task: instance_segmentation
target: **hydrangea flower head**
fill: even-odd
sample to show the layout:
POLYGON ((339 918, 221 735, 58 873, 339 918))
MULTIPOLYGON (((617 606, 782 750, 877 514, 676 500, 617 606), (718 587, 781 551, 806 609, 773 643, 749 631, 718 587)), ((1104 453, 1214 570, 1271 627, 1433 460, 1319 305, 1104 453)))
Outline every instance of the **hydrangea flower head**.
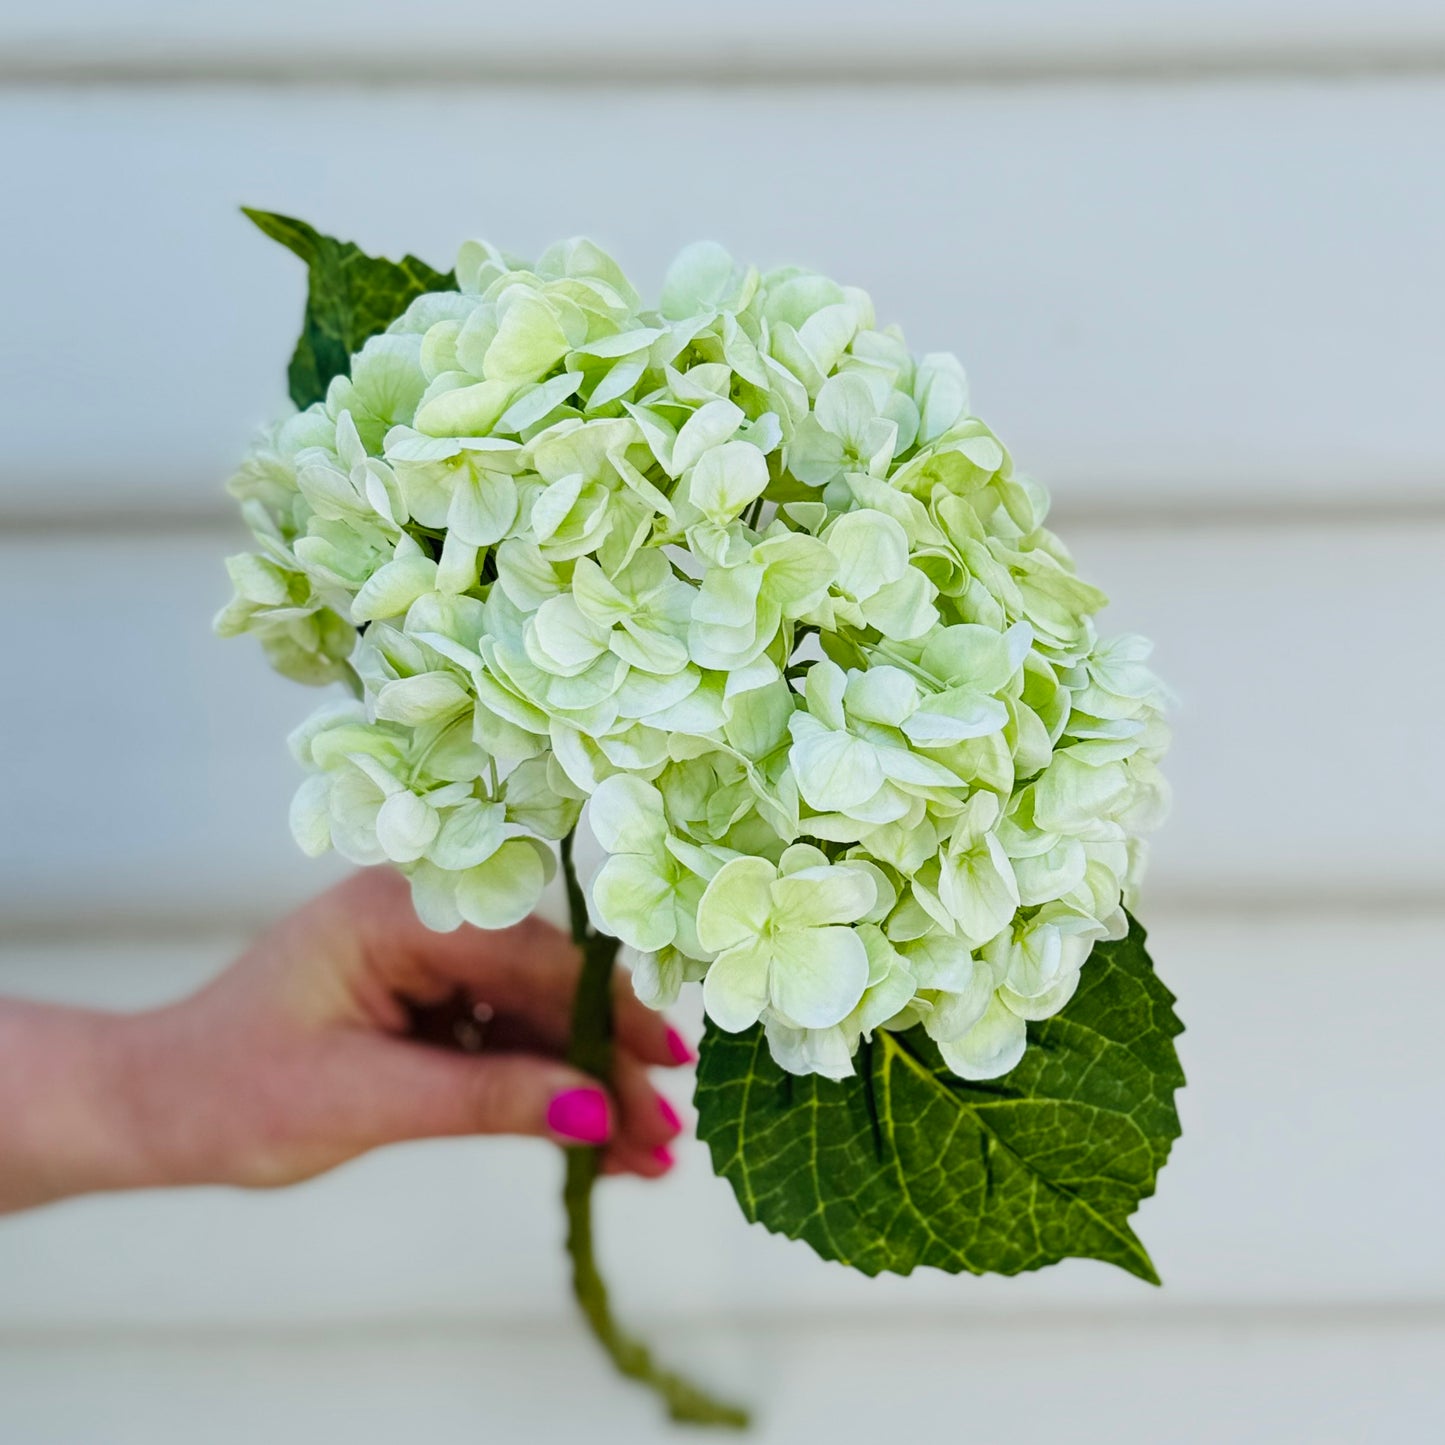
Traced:
POLYGON ((1147 833, 1165 811, 1163 697, 1142 638, 1099 638, 1093 618, 1105 603, 1044 524, 1048 498, 969 409, 964 371, 951 355, 912 356, 896 328, 878 329, 867 294, 797 268, 758 273, 709 243, 682 252, 651 309, 598 246, 574 239, 528 264, 476 242, 461 249, 456 290, 423 294, 358 352, 322 400, 269 431, 232 481, 258 546, 228 563, 236 595, 217 621, 223 633, 255 632, 278 671, 309 682, 350 681, 358 700, 323 707, 292 739, 306 774, 291 815, 302 848, 401 868, 427 925, 503 927, 528 914, 556 867, 555 845, 585 817, 605 856, 588 890, 593 922, 634 950, 637 991, 657 1007, 700 979, 708 1017, 724 1031, 761 1024, 783 1068, 845 1078, 872 1031, 922 1025, 963 1078, 1005 1074, 1023 1054, 1026 1023, 1064 1007, 1097 939, 1122 937, 1147 833))

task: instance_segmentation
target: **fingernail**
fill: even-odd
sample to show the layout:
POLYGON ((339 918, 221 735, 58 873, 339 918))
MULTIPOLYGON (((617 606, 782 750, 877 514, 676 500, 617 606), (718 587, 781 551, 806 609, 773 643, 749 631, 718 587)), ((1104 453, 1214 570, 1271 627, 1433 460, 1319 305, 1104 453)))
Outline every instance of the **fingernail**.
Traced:
POLYGON ((551 1100, 547 1112, 547 1126, 558 1136, 583 1143, 600 1144, 610 1136, 610 1125, 607 1099, 602 1090, 593 1088, 578 1088, 561 1092, 551 1100))
POLYGON ((671 1150, 665 1146, 660 1146, 652 1151, 652 1159, 664 1169, 671 1169, 675 1162, 674 1156, 671 1150))
POLYGON ((682 1120, 675 1109, 667 1098, 659 1095, 658 1100, 659 1112, 665 1123, 669 1128, 675 1131, 680 1131, 682 1127, 682 1120))
POLYGON ((695 1061, 696 1055, 682 1035, 674 1028, 668 1028, 666 1036, 666 1045, 675 1062, 679 1064, 687 1064, 695 1061))

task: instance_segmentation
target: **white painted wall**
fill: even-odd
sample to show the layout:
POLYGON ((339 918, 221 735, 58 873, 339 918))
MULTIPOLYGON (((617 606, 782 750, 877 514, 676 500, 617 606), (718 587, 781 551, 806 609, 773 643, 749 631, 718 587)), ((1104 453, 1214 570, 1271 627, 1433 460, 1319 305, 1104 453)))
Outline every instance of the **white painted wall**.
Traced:
MULTIPOLYGON (((1084 1261, 1021 1280, 860 1280, 745 1224, 695 1146, 666 1185, 609 1188, 604 1240, 625 1307, 699 1370, 760 1403, 765 1441, 872 1441, 888 1430, 983 1441, 1432 1441, 1444 1407, 1445 1255, 1439 1244, 1445 817, 1439 750, 1445 569, 1441 139, 1445 131, 1445 15, 1436 4, 1078 0, 874 7, 813 3, 498 7, 433 0, 401 10, 376 2, 233 6, 58 0, 0 7, 1 324, 0 614, 16 623, 0 682, 0 990, 132 1007, 178 994, 225 962, 249 928, 317 888, 335 871, 294 856, 283 820, 294 775, 281 739, 315 699, 269 675, 249 644, 208 636, 237 532, 219 486, 251 427, 276 409, 302 297, 300 268, 240 220, 239 202, 293 211, 377 250, 412 249, 439 263, 469 233, 524 251, 585 228, 651 282, 680 243, 711 234, 761 262, 800 260, 866 285, 920 348, 956 348, 970 367, 978 407, 1055 493, 1059 523, 1086 571, 1116 597, 1108 621, 1154 634, 1161 668, 1180 694, 1176 819, 1160 839, 1145 921, 1186 1020, 1184 1138, 1139 1224, 1167 1283, 1158 1293, 1084 1261)), ((343 1440, 632 1441, 671 1438, 597 1363, 566 1311, 552 1155, 537 1145, 411 1145, 280 1196, 196 1193, 82 1201, 0 1225, 0 1442, 39 1445, 343 1440)))

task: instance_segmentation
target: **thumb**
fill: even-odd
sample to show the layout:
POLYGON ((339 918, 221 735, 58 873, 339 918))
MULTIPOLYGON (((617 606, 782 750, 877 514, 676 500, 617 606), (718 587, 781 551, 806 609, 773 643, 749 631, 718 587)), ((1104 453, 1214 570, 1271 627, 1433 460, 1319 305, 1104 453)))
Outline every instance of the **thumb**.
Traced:
POLYGON ((593 1078, 553 1059, 520 1053, 469 1055, 399 1040, 376 1040, 370 1042, 384 1045, 364 1062, 365 1085, 354 1102, 369 1111, 369 1117, 354 1120, 373 1146, 413 1139, 476 1134, 503 1134, 544 1137, 568 1144, 603 1144, 613 1135, 617 1113, 605 1089, 593 1078))

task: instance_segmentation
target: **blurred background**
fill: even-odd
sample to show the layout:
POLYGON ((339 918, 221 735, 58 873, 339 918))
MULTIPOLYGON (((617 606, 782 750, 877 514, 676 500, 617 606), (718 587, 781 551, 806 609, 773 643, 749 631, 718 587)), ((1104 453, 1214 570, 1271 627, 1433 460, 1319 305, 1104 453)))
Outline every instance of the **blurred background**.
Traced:
MULTIPOLYGON (((1158 840, 1143 912, 1160 972, 1182 998, 1185 1138, 1136 1223, 1166 1280, 1160 1292, 1088 1261, 1022 1279, 863 1280, 746 1224, 695 1144, 665 1185, 610 1184, 601 1210, 605 1257, 627 1316, 707 1379, 756 1402, 759 1442, 869 1441, 892 1428, 974 1442, 1438 1440, 1445 1388, 1445 1255, 1440 1236, 1445 803, 1440 635, 1445 616, 1445 11, 1436 0, 1033 0, 857 6, 813 0, 491 6, 479 0, 192 3, 188 0, 0 2, 1 606, 15 644, 0 682, 0 991, 133 1007, 179 995, 223 964, 252 932, 337 874, 295 852, 285 820, 296 775, 282 740, 316 698, 268 673, 254 644, 210 637, 239 529, 221 485, 255 425, 278 411, 304 293, 303 267, 242 220, 240 203, 297 214, 376 253, 413 251, 443 268, 470 234, 522 253, 585 230, 654 293, 670 254, 704 236, 759 264, 804 263, 869 289, 918 350, 955 349, 971 372, 975 406, 1055 494, 1057 527, 1114 602, 1105 624, 1155 636, 1158 667, 1179 693, 1175 819, 1158 840)), ((458 1142, 403 1147, 282 1195, 201 1192, 82 1201, 0 1224, 0 1437, 9 1445, 671 1439, 650 1401, 617 1383, 572 1318, 564 1282, 556 1157, 540 1146, 458 1142)))

